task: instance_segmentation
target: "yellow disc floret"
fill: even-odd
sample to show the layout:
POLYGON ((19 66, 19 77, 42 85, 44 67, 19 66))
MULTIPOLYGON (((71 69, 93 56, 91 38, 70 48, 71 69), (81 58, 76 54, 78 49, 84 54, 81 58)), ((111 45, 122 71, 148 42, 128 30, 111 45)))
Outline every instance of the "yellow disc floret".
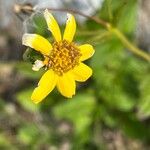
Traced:
POLYGON ((65 40, 61 40, 63 41, 55 42, 53 44, 53 49, 52 49, 50 54, 48 58, 47 64, 46 66, 50 69, 51 69, 57 74, 60 76, 72 69, 76 66, 79 65, 79 60, 81 56, 80 50, 79 49, 75 44, 71 42, 71 43, 65 40))

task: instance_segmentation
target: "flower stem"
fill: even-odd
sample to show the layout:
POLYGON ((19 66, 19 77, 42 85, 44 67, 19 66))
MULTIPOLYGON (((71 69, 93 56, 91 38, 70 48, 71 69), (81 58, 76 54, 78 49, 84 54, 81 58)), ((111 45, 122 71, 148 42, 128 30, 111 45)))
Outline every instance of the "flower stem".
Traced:
POLYGON ((111 25, 110 25, 107 27, 109 31, 117 36, 124 45, 124 46, 128 48, 128 50, 129 50, 135 54, 143 58, 148 61, 150 61, 150 55, 137 47, 131 43, 119 29, 111 27, 111 25))

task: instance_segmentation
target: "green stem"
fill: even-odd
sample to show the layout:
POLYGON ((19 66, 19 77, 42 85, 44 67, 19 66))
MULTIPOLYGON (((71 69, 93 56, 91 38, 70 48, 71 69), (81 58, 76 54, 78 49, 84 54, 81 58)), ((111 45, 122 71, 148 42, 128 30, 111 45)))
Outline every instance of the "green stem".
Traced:
POLYGON ((91 37, 88 41, 87 39, 87 43, 92 43, 96 41, 99 43, 99 41, 109 36, 110 34, 110 32, 106 31, 103 33, 99 34, 91 39, 91 37))
POLYGON ((111 0, 107 0, 106 3, 107 1, 107 7, 110 23, 113 19, 113 17, 111 9, 111 0))
POLYGON ((141 57, 148 61, 150 61, 150 55, 142 50, 135 46, 127 39, 123 33, 116 28, 111 27, 111 25, 108 25, 107 27, 109 31, 117 36, 124 45, 124 46, 128 48, 128 50, 141 57))

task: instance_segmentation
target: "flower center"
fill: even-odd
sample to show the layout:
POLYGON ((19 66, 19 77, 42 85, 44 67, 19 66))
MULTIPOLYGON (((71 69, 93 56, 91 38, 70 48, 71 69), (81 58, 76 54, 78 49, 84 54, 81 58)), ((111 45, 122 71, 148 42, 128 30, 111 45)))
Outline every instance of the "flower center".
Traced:
POLYGON ((53 44, 53 48, 48 58, 48 61, 47 66, 49 69, 53 69, 55 72, 56 73, 60 76, 72 69, 79 64, 79 60, 81 56, 81 54, 79 48, 73 43, 71 43, 65 40, 63 40, 59 42, 54 42, 53 44))

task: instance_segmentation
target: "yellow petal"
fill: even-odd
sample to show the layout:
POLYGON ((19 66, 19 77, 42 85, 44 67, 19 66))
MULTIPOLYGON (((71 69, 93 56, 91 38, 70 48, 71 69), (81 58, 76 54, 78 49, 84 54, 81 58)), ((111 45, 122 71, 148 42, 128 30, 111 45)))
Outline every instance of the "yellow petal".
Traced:
POLYGON ((72 97, 75 93, 75 87, 76 89, 75 80, 73 78, 72 74, 67 73, 62 76, 60 76, 58 77, 57 86, 58 89, 62 95, 68 98, 72 98, 72 97))
POLYGON ((50 51, 52 48, 52 47, 49 41, 43 37, 37 34, 31 34, 25 33, 23 36, 22 40, 22 44, 26 46, 28 46, 40 52, 45 55, 49 55, 50 51))
POLYGON ((37 89, 36 87, 32 94, 31 99, 34 103, 38 103, 44 99, 54 88, 56 85, 57 80, 57 76, 52 70, 48 70, 42 77, 39 82, 38 85, 37 89))
POLYGON ((64 33, 63 39, 69 41, 70 43, 73 39, 76 29, 76 22, 74 16, 71 14, 67 14, 68 18, 66 22, 66 27, 64 33))
POLYGON ((95 52, 92 45, 88 44, 83 44, 85 45, 82 45, 78 47, 80 50, 82 55, 80 59, 82 60, 80 61, 83 61, 91 57, 92 57, 92 56, 94 53, 95 52))
POLYGON ((61 34, 59 26, 57 22, 51 13, 48 13, 50 12, 46 9, 44 12, 44 16, 47 23, 49 29, 54 37, 56 41, 61 41, 61 34))
POLYGON ((74 76, 74 78, 76 81, 83 82, 87 80, 92 74, 92 69, 86 65, 82 63, 80 63, 79 66, 75 67, 72 72, 74 76))

